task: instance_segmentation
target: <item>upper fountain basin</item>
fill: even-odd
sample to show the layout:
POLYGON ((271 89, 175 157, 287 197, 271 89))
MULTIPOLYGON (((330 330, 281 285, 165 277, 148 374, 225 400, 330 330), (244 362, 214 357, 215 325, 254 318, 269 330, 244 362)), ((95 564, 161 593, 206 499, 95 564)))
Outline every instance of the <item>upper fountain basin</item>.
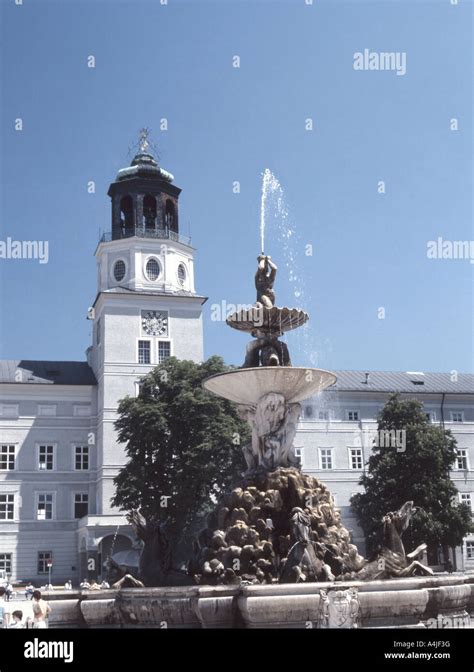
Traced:
POLYGON ((268 308, 258 304, 248 309, 244 309, 236 312, 226 319, 226 323, 233 328, 241 331, 250 332, 257 330, 277 336, 285 332, 299 327, 306 323, 309 318, 308 314, 302 310, 295 308, 289 308, 285 307, 281 308, 275 306, 268 308))
POLYGON ((203 382, 203 387, 217 395, 239 404, 248 405, 256 404, 261 397, 271 392, 283 395, 287 402, 292 403, 306 399, 335 383, 337 379, 334 373, 319 369, 300 367, 265 367, 243 368, 212 376, 203 382))

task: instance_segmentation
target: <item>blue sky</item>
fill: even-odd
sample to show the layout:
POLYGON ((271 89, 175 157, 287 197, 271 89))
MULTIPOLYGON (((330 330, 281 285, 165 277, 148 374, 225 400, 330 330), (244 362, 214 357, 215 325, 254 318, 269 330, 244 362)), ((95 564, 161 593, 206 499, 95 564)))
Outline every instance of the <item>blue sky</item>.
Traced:
POLYGON ((117 170, 130 162, 127 152, 142 125, 151 128, 162 166, 173 173, 181 189, 181 231, 187 234, 188 222, 196 249, 197 290, 210 298, 205 307, 205 356, 218 353, 231 363, 241 363, 247 337, 209 319, 213 302, 251 303, 254 299, 253 277, 259 246, 260 175, 267 166, 276 174, 284 188, 294 234, 289 252, 278 243, 278 222, 270 219, 267 250, 280 266, 276 287, 278 304, 302 306, 312 317, 304 331, 286 337, 295 362, 329 368, 440 371, 473 371, 473 265, 466 259, 431 260, 426 255, 427 242, 440 236, 446 240, 472 240, 472 3, 464 0, 366 2, 319 0, 308 6, 303 0, 239 2, 235 0, 209 2, 96 0, 90 1, 1 0, 1 80, 0 239, 49 240, 50 262, 0 260, 1 305, 0 356, 4 358, 82 359, 90 340, 90 324, 84 316, 95 295, 96 271, 93 255, 100 230, 110 230, 110 207, 106 191, 117 170), (353 54, 364 50, 406 53, 407 71, 402 77, 391 71, 355 71, 353 54), (294 259, 298 280, 289 282, 287 260, 294 259), (168 132, 159 132, 159 119, 168 119, 168 132), (96 181, 96 194, 87 193, 88 180, 96 181), (305 119, 313 118, 314 131, 305 131, 305 119), (87 68, 87 56, 95 56, 96 68, 87 68), (241 182, 241 194, 233 194, 232 182, 241 182), (450 119, 457 118, 459 131, 450 131, 450 119), (385 180, 386 194, 378 193, 378 181, 385 180), (241 68, 231 67, 234 55, 240 56, 241 68), (24 120, 21 133, 14 128, 16 118, 24 120), (305 256, 306 245, 313 245, 313 256, 305 256))

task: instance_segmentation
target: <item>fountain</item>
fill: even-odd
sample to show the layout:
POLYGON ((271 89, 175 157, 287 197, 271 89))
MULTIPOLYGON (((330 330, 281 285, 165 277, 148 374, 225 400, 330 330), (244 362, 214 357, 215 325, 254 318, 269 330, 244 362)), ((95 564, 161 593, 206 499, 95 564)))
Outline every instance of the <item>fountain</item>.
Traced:
POLYGON ((430 627, 429 622, 443 622, 444 615, 464 623, 474 604, 474 576, 435 576, 415 558, 424 550, 423 545, 406 555, 401 538, 416 510, 411 501, 383 518, 385 542, 379 555, 370 563, 359 554, 340 518, 329 489, 315 477, 302 473, 293 444, 301 409, 299 402, 335 384, 335 374, 318 368, 293 367, 287 345, 280 337, 304 325, 310 317, 301 309, 276 306, 274 288, 278 268, 270 256, 264 254, 265 206, 272 183, 270 171, 265 171, 262 193, 261 248, 255 277, 256 301, 250 308, 237 311, 226 320, 230 327, 251 335, 242 367, 208 378, 203 385, 208 391, 236 403, 240 414, 251 425, 251 443, 242 447, 247 467, 230 493, 224 493, 196 541, 187 571, 196 584, 157 588, 122 588, 116 596, 97 596, 94 602, 83 600, 79 605, 83 620, 92 627, 106 623, 120 627, 283 627, 347 628, 389 626, 394 627, 430 627))
POLYGON ((241 368, 213 376, 204 382, 205 389, 236 403, 241 417, 247 420, 252 430, 250 445, 242 446, 247 468, 241 480, 230 494, 224 496, 199 537, 190 570, 199 583, 224 584, 289 583, 330 580, 343 571, 356 572, 362 568, 363 561, 350 541, 350 534, 342 525, 329 490, 315 478, 301 473, 299 461, 295 455, 293 443, 301 410, 300 401, 334 384, 337 376, 325 370, 292 366, 287 345, 279 339, 284 333, 302 326, 310 318, 303 310, 276 306, 274 289, 277 267, 270 257, 260 254, 255 278, 257 295, 255 304, 230 316, 227 321, 228 326, 253 335, 247 346, 245 360, 241 368))

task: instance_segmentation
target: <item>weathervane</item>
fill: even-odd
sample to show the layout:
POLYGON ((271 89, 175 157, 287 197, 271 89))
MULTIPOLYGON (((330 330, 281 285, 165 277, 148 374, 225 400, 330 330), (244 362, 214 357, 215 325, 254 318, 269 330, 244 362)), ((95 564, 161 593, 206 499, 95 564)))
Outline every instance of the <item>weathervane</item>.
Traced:
POLYGON ((150 153, 151 149, 155 157, 159 160, 159 154, 156 146, 150 140, 151 131, 148 127, 144 127, 139 130, 139 138, 138 142, 128 149, 127 155, 130 156, 137 152, 137 148, 139 153, 150 153))
POLYGON ((148 128, 144 127, 144 128, 140 129, 139 148, 141 152, 146 152, 149 146, 148 137, 150 132, 148 128))

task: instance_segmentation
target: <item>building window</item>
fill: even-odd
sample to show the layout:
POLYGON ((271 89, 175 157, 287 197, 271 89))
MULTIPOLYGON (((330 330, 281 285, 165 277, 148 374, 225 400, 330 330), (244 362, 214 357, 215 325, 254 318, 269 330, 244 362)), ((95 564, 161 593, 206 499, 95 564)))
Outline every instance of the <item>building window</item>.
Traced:
POLYGON ((15 470, 15 445, 0 445, 0 470, 15 470))
POLYGON ((117 282, 121 282, 124 278, 126 274, 126 266, 124 261, 123 260, 119 260, 114 263, 113 271, 114 277, 117 282))
POLYGON ((303 462, 303 455, 304 451, 302 447, 295 447, 294 450, 294 454, 297 459, 299 459, 300 463, 301 466, 303 462))
POLYGON ((158 363, 162 363, 165 359, 169 358, 171 353, 171 345, 169 341, 158 341, 158 363))
POLYGON ((38 553, 37 574, 48 574, 50 569, 49 565, 53 563, 53 556, 52 551, 39 551, 38 553))
POLYGON ((451 421, 456 423, 460 423, 464 422, 464 412, 462 411, 451 411, 451 421))
POLYGON ((347 420, 350 421, 359 421, 359 411, 355 410, 348 410, 347 413, 347 420))
POLYGON ((0 404, 0 416, 4 418, 18 418, 19 414, 19 404, 0 404))
POLYGON ((433 411, 428 411, 430 412, 426 412, 426 418, 429 423, 435 422, 436 420, 436 413, 433 411))
POLYGON ((37 493, 36 520, 53 520, 53 493, 37 493))
POLYGON ((149 280, 154 282, 159 278, 160 274, 160 266, 158 260, 155 258, 150 258, 146 264, 146 275, 149 280))
POLYGON ((79 519, 87 515, 88 513, 88 494, 84 493, 76 493, 74 496, 74 518, 79 519))
POLYGON ((306 406, 304 409, 304 417, 307 418, 312 418, 313 416, 313 408, 310 406, 306 406))
POLYGON ((0 553, 0 574, 11 575, 12 571, 12 553, 0 553))
POLYGON ((98 318, 96 324, 96 343, 98 346, 101 342, 101 318, 98 318))
POLYGON ((79 445, 75 447, 75 470, 89 470, 89 445, 79 445))
POLYGON ((472 512, 472 497, 471 493, 460 493, 460 502, 463 504, 467 504, 468 506, 471 510, 472 512))
POLYGON ((146 340, 138 340, 138 364, 151 364, 151 346, 150 341, 146 340))
POLYGON ((135 397, 139 397, 143 394, 144 390, 145 387, 143 382, 141 381, 136 381, 135 384, 135 397))
POLYGON ((329 470, 333 468, 333 462, 332 449, 320 449, 320 468, 323 470, 329 470))
POLYGON ((467 541, 466 544, 466 555, 467 559, 472 560, 474 559, 474 541, 467 541))
POLYGON ((14 520, 14 494, 0 494, 0 520, 14 520))
POLYGON ((54 470, 54 445, 40 445, 38 448, 38 470, 54 470))
POLYGON ((350 465, 351 469, 358 470, 362 470, 363 466, 362 449, 356 448, 350 448, 350 465))
POLYGON ((77 417, 90 417, 91 413, 91 406, 89 405, 74 405, 73 410, 73 415, 77 417))
POLYGON ((455 452, 457 452, 456 466, 457 470, 468 470, 468 464, 467 449, 459 449, 455 452))
POLYGON ((321 420, 329 420, 329 411, 325 410, 320 410, 318 413, 318 419, 321 420))
POLYGON ((38 416, 56 416, 56 405, 38 405, 38 416))

